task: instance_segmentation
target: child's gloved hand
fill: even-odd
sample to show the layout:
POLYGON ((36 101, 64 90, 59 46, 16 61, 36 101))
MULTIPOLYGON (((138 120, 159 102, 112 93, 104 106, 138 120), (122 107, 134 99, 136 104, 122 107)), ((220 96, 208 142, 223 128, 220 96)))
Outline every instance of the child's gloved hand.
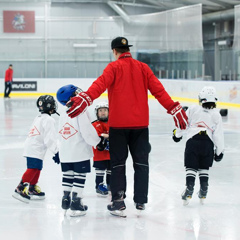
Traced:
POLYGON ((215 152, 214 159, 216 162, 220 162, 222 159, 224 154, 222 153, 219 155, 218 156, 215 152))
POLYGON ((52 158, 55 163, 59 164, 60 163, 59 152, 58 152, 54 155, 56 156, 52 156, 54 157, 52 158))
POLYGON ((172 138, 175 142, 179 142, 182 138, 183 137, 178 138, 177 136, 176 138, 176 129, 173 130, 173 134, 172 138))
POLYGON ((104 137, 100 136, 101 140, 100 141, 96 147, 99 151, 103 151, 106 147, 107 145, 106 139, 104 137))

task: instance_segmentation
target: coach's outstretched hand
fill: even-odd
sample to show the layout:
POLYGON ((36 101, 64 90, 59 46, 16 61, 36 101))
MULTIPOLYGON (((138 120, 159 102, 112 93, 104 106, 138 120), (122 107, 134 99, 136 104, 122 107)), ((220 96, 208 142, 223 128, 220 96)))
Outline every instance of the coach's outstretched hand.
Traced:
POLYGON ((76 96, 71 98, 71 99, 66 105, 69 109, 67 111, 68 116, 72 118, 73 118, 86 111, 87 107, 91 105, 93 102, 92 100, 87 93, 83 92, 81 92, 76 96))
POLYGON ((179 102, 175 102, 173 106, 167 111, 167 113, 172 115, 174 119, 175 125, 177 127, 183 130, 184 129, 186 129, 188 122, 188 118, 185 112, 182 108, 179 102))

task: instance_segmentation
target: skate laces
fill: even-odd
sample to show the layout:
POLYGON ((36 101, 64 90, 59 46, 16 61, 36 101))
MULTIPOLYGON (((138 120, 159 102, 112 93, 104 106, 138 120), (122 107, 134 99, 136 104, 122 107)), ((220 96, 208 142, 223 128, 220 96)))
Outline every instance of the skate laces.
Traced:
POLYGON ((22 193, 28 195, 28 190, 27 186, 23 189, 22 193))
POLYGON ((34 189, 37 193, 41 193, 41 189, 37 184, 36 186, 35 184, 34 189))

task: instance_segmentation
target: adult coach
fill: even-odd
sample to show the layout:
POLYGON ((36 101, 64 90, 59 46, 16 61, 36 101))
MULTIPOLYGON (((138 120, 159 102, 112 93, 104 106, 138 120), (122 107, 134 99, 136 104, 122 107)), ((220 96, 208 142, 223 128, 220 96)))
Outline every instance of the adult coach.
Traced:
POLYGON ((173 115, 176 126, 185 130, 187 123, 187 117, 179 102, 174 102, 168 94, 159 80, 154 75, 148 65, 132 58, 129 47, 128 40, 124 37, 118 37, 112 40, 111 46, 114 57, 116 61, 109 63, 104 70, 102 75, 95 80, 88 90, 72 98, 68 105, 70 107, 67 112, 70 117, 73 118, 85 111, 87 107, 91 105, 94 99, 98 98, 106 89, 108 90, 109 108, 109 125, 110 129, 109 133, 110 151, 112 170, 111 182, 112 204, 108 205, 108 210, 114 215, 122 215, 122 211, 126 208, 124 201, 126 189, 125 163, 128 156, 128 147, 133 160, 134 174, 134 195, 133 199, 138 210, 144 210, 148 199, 149 165, 148 167, 149 144, 149 132, 148 128, 149 122, 148 89, 152 94, 167 111, 169 114, 173 115))
POLYGON ((10 64, 8 69, 6 70, 5 75, 5 86, 4 97, 6 98, 10 98, 9 96, 11 92, 12 88, 13 72, 13 68, 12 64, 10 64))

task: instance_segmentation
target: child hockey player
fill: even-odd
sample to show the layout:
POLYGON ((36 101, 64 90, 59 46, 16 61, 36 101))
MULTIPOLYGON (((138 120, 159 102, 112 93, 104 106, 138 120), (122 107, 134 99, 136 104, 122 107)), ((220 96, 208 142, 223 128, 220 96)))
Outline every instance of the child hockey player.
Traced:
MULTIPOLYGON (((199 94, 199 102, 201 106, 196 105, 188 108, 186 112, 189 123, 187 130, 187 140, 185 150, 185 157, 184 157, 186 172, 186 190, 182 193, 183 204, 187 205, 192 197, 193 191, 194 191, 195 179, 197 172, 199 173, 200 187, 198 194, 201 203, 203 204, 208 192, 209 169, 213 163, 213 159, 218 162, 222 160, 224 149, 224 140, 221 115, 216 109, 216 103, 217 101, 215 88, 211 87, 204 87, 199 94), (216 149, 214 154, 214 145, 216 149)), ((182 131, 178 129, 173 131, 173 140, 178 143, 182 138, 182 131)))
MULTIPOLYGON (((33 122, 29 133, 24 146, 24 155, 27 161, 27 169, 23 175, 21 181, 15 190, 13 197, 21 201, 28 203, 30 199, 45 199, 45 193, 41 191, 40 187, 36 185, 38 181, 43 165, 43 161, 45 154, 48 148, 55 156, 58 151, 56 139, 57 139, 57 136, 55 128, 55 120, 50 115, 56 113, 57 106, 55 101, 53 97, 49 95, 43 95, 38 98, 37 102, 37 106, 41 114, 36 117, 33 122), (30 184, 29 189, 28 188, 28 183, 30 184)), ((58 159, 56 158, 56 163, 59 163, 58 159)))
MULTIPOLYGON (((96 147, 100 150, 104 150, 105 147, 104 142, 104 138, 98 136, 96 131, 92 125, 87 111, 83 114, 73 119, 69 118, 65 110, 61 114, 59 122, 60 143, 59 150, 59 156, 61 163, 62 172, 63 176, 62 181, 63 191, 62 204, 62 208, 67 211, 70 207, 71 210, 70 217, 85 215, 88 207, 82 203, 83 191, 86 179, 86 173, 90 173, 90 158, 93 157, 93 153, 92 146, 96 147)), ((57 100, 63 105, 69 107, 67 104, 70 99, 81 92, 81 89, 73 85, 67 85, 60 88, 57 92, 57 100)))
POLYGON ((107 146, 104 151, 100 151, 97 149, 93 149, 94 155, 93 160, 94 162, 93 167, 95 167, 96 175, 95 184, 96 182, 96 193, 100 196, 107 196, 108 194, 108 190, 110 190, 110 184, 111 168, 110 164, 109 143, 109 131, 108 118, 109 110, 108 103, 104 102, 101 102, 96 105, 95 110, 97 120, 92 123, 96 130, 99 136, 101 136, 105 138, 107 142, 107 146), (107 188, 104 184, 104 177, 106 171, 107 175, 106 173, 106 178, 107 188))

